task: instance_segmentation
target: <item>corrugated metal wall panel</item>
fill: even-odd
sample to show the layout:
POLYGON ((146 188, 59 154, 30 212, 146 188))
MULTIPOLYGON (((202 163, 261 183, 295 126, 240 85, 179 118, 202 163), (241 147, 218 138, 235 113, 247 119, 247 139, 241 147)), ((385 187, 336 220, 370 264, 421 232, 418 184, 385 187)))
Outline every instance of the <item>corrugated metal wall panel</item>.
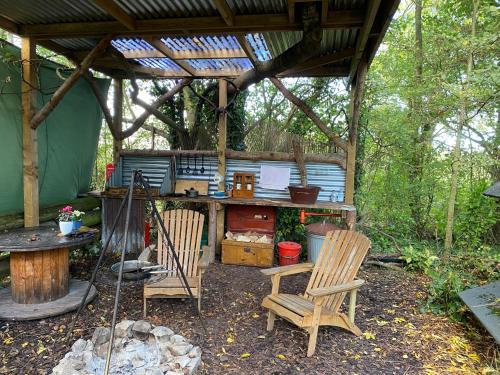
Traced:
POLYGON ((190 0, 176 1, 154 0, 117 0, 116 2, 126 10, 129 14, 133 14, 138 19, 170 18, 177 17, 192 17, 217 16, 218 14, 217 10, 214 5, 212 0, 190 0))
MULTIPOLYGON (((255 162, 244 160, 227 159, 226 164, 226 183, 233 184, 233 173, 240 172, 254 173, 256 182, 255 194, 255 198, 281 199, 289 199, 289 194, 288 190, 281 191, 275 190, 263 189, 259 187, 260 177, 260 170, 262 165, 267 165, 291 169, 291 173, 290 184, 300 184, 300 176, 299 171, 295 162, 269 161, 263 161, 255 162)), ((330 201, 330 197, 333 191, 338 192, 343 196, 345 189, 345 171, 337 165, 318 163, 306 163, 306 167, 308 178, 308 184, 320 186, 323 187, 318 197, 318 201, 330 201)))
MULTIPOLYGON (((123 156, 109 183, 118 183, 122 180, 121 185, 109 185, 113 186, 128 186, 133 169, 141 169, 153 187, 159 187, 166 170, 170 164, 170 158, 155 156, 123 156), (123 178, 119 177, 121 172, 123 178)), ((245 160, 228 159, 226 163, 226 171, 225 184, 233 184, 233 176, 235 172, 241 172, 256 173, 256 184, 255 197, 273 199, 289 199, 288 190, 280 191, 259 188, 261 165, 269 165, 291 169, 291 184, 300 184, 300 175, 295 162, 267 161, 260 161, 256 162, 245 160)), ((343 197, 345 192, 345 171, 337 165, 320 163, 306 163, 309 184, 323 187, 317 200, 322 201, 330 201, 333 191, 339 196, 343 197)), ((197 163, 198 175, 184 173, 176 176, 180 179, 204 181, 209 181, 209 194, 213 194, 218 189, 217 184, 213 181, 213 177, 217 171, 217 157, 204 157, 205 174, 200 174, 201 162, 201 157, 197 157, 197 163)), ((189 165, 192 172, 194 168, 194 158, 190 158, 189 164, 187 158, 183 157, 182 162, 176 159, 177 171, 181 168, 184 172, 189 165)))
POLYGON ((159 188, 160 187, 164 176, 166 172, 170 167, 171 159, 167 157, 162 157, 150 156, 146 157, 134 156, 121 157, 122 169, 122 186, 129 186, 133 170, 142 170, 143 174, 148 180, 151 186, 159 188))

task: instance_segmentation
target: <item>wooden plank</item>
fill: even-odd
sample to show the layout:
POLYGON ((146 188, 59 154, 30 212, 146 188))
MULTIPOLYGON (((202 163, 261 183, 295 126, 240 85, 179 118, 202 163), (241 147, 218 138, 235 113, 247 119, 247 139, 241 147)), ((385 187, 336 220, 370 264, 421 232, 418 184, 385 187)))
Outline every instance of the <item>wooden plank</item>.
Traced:
POLYGON ((207 196, 209 187, 209 181, 192 180, 186 179, 177 179, 175 185, 175 194, 186 194, 186 190, 193 188, 197 190, 199 195, 203 196, 207 196))
POLYGON ((38 80, 36 68, 36 46, 33 40, 29 38, 21 38, 21 43, 22 75, 23 79, 21 83, 22 112, 23 172, 23 191, 24 213, 24 227, 31 227, 39 225, 39 198, 38 175, 38 162, 37 135, 36 130, 31 129, 31 121, 36 110, 38 80))
POLYGON ((204 219, 204 215, 198 213, 198 225, 196 237, 194 238, 195 242, 195 249, 193 263, 192 275, 196 275, 198 274, 201 278, 201 269, 199 273, 198 268, 198 266, 200 257, 201 243, 203 231, 204 219))
POLYGON ((95 3, 102 9, 130 30, 135 30, 135 19, 127 13, 117 4, 112 0, 91 0, 95 3))
POLYGON ((382 0, 369 0, 367 3, 367 9, 365 15, 364 21, 358 36, 355 49, 356 51, 351 64, 349 76, 349 81, 352 82, 357 72, 359 64, 363 55, 370 34, 378 11, 381 1, 382 0))
MULTIPOLYGON (((172 53, 173 51, 158 38, 152 38, 148 37, 144 39, 149 43, 166 57, 172 59, 172 53)), ((185 71, 190 75, 196 75, 196 69, 192 68, 190 64, 186 61, 178 60, 174 62, 178 65, 185 71)))
POLYGON ((216 7, 219 13, 227 25, 232 26, 234 25, 234 15, 231 9, 227 3, 226 0, 214 0, 214 4, 216 7))
MULTIPOLYGON (((248 57, 243 49, 226 49, 224 50, 216 50, 194 51, 175 51, 171 50, 169 57, 173 60, 202 59, 215 59, 238 58, 243 58, 248 57)), ((131 50, 131 51, 122 51, 123 56, 128 59, 149 58, 160 58, 166 56, 158 50, 131 50)))
POLYGON ((245 54, 244 58, 245 57, 249 58, 254 66, 259 63, 258 59, 252 47, 246 38, 246 34, 236 34, 236 37, 240 46, 243 50, 245 54))
POLYGON ((33 253, 33 264, 34 278, 35 282, 33 284, 33 291, 36 303, 44 302, 43 279, 44 279, 43 258, 44 251, 37 251, 33 253))
POLYGON ((36 129, 45 119, 59 103, 65 95, 74 85, 78 80, 87 70, 98 56, 101 55, 108 46, 112 38, 112 35, 107 35, 101 39, 98 43, 85 58, 81 63, 79 68, 74 71, 55 92, 49 102, 46 103, 33 117, 30 124, 32 129, 36 129))
POLYGON ((0 17, 0 28, 1 28, 8 31, 9 32, 14 34, 19 35, 19 25, 5 17, 1 16, 0 17))
MULTIPOLYGON (((207 34, 255 32, 272 31, 303 31, 303 23, 296 21, 290 24, 288 13, 277 14, 235 15, 233 26, 229 25, 218 16, 211 17, 175 18, 164 18, 149 20, 136 20, 136 30, 131 30, 117 21, 77 22, 25 25, 19 26, 21 35, 31 36, 41 39, 76 38, 81 37, 101 37, 106 34, 113 33, 123 36, 153 36, 207 34)), ((339 10, 328 13, 328 18, 321 28, 330 29, 358 28, 362 26, 364 20, 363 11, 357 10, 339 10)))

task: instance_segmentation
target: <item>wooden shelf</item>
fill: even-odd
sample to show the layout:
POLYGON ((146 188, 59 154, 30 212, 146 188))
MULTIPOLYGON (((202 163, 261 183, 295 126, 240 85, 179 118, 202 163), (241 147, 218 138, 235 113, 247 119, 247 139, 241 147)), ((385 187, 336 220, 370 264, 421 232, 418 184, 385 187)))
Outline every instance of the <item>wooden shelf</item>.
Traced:
MULTIPOLYGON (((329 202, 319 201, 314 204, 304 204, 294 203, 287 199, 265 199, 261 198, 243 199, 230 197, 225 199, 220 199, 207 196, 199 196, 195 198, 189 198, 185 196, 155 196, 156 201, 157 200, 202 203, 218 203, 222 205, 246 205, 267 206, 280 207, 305 208, 326 209, 344 211, 355 211, 355 206, 339 202, 329 202)), ((124 197, 115 195, 108 195, 104 192, 100 193, 92 192, 92 196, 103 198, 115 198, 119 199, 124 197)), ((144 199, 144 197, 142 196, 133 197, 136 199, 144 199)))

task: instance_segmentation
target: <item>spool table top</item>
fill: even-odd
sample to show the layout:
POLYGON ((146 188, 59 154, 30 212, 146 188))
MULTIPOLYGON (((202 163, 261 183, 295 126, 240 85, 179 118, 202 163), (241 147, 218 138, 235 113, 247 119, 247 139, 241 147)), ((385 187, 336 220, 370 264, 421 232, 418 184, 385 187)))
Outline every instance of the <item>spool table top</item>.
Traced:
POLYGON ((95 237, 94 233, 82 233, 60 237, 56 235, 59 233, 58 228, 46 226, 39 226, 41 227, 22 228, 9 231, 4 233, 0 233, 0 252, 27 252, 49 250, 85 245, 92 242, 95 237))

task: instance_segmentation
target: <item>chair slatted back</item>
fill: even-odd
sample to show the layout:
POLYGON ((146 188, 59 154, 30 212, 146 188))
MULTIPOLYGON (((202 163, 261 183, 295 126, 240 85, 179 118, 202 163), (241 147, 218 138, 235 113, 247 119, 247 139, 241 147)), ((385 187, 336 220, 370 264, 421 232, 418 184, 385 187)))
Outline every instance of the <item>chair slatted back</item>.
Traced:
MULTIPOLYGON (((163 211, 162 216, 167 231, 173 244, 181 265, 186 277, 196 277, 198 270, 197 264, 200 254, 201 242, 204 220, 205 216, 196 211, 183 209, 163 211)), ((166 269, 171 271, 166 275, 171 276, 177 276, 177 265, 171 252, 168 248, 167 241, 164 244, 162 231, 158 231, 158 263, 166 267, 166 269)))
MULTIPOLYGON (((323 243, 317 260, 313 269, 312 274, 306 290, 321 288, 344 284, 353 281, 366 254, 371 246, 371 242, 365 235, 353 231, 343 230, 336 230, 338 231, 328 232, 323 243)), ((339 293, 326 298, 321 305, 334 312, 338 311, 347 293, 339 293)), ((306 294, 305 297, 311 300, 314 299, 306 294)))

